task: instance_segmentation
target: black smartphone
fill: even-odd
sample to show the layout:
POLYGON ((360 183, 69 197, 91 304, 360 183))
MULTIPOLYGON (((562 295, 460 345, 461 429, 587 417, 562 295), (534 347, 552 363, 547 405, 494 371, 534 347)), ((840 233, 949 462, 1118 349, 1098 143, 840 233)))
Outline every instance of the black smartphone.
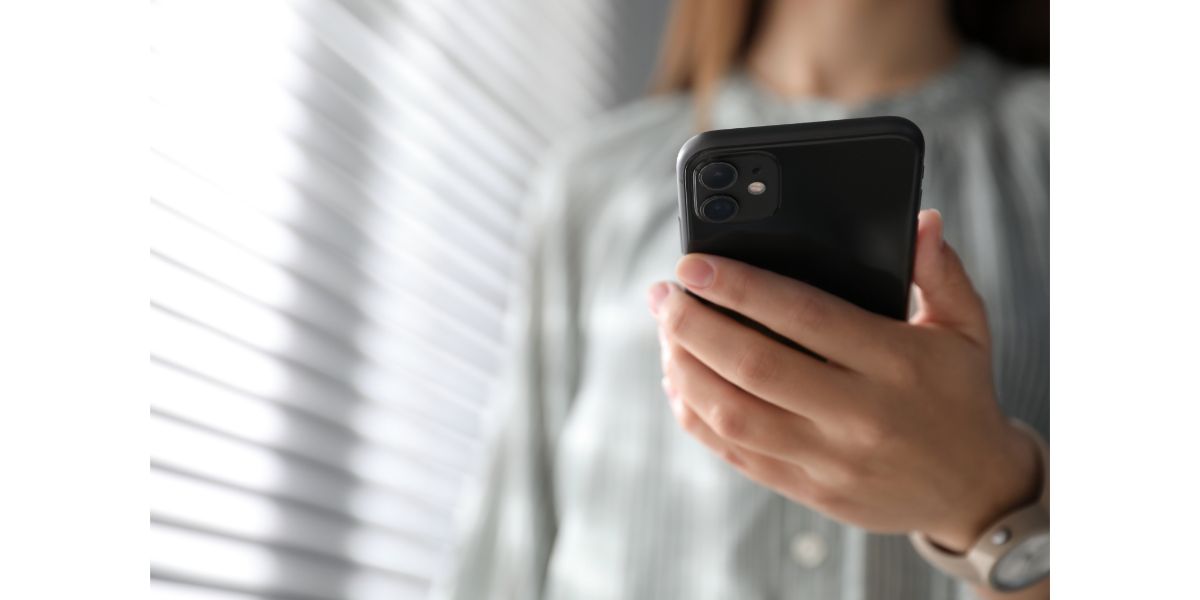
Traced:
MULTIPOLYGON (((731 258, 809 283, 868 310, 897 319, 906 319, 923 172, 924 137, 915 123, 900 117, 867 118, 710 131, 695 135, 682 146, 677 161, 682 252, 713 254, 731 258)), ((799 346, 742 317, 730 314, 794 347, 799 346)))

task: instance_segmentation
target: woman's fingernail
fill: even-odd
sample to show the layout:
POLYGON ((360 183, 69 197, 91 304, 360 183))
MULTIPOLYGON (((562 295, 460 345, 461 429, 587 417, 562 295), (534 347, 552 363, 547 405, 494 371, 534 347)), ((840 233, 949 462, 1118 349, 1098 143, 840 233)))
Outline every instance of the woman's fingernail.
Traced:
POLYGON ((671 384, 669 378, 664 376, 661 380, 662 387, 665 394, 668 399, 673 399, 675 395, 675 390, 671 384))
POLYGON ((671 410, 676 419, 679 419, 683 413, 683 405, 681 399, 676 395, 668 396, 668 403, 671 410))
POLYGON ((670 289, 669 283, 659 282, 650 287, 648 291, 648 305, 653 316, 658 316, 659 309, 664 299, 669 295, 670 289))
POLYGON ((676 274, 683 283, 692 288, 704 288, 708 286, 712 283, 714 275, 714 269, 708 261, 702 258, 693 256, 687 256, 681 261, 677 267, 676 274))
POLYGON ((945 245, 944 234, 944 220, 939 210, 937 209, 928 209, 932 219, 936 219, 937 237, 938 242, 936 246, 940 249, 945 245))

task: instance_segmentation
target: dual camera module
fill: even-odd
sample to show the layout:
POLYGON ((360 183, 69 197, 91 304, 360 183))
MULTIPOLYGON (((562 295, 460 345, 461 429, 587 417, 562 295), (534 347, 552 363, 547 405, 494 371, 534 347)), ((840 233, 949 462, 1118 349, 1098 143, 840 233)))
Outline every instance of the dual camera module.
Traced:
MULTIPOLYGON (((733 186, 738 180, 738 172, 735 166, 727 162, 713 162, 706 165, 699 171, 698 180, 703 187, 713 191, 721 191, 726 190, 733 186)), ((738 214, 740 207, 738 201, 731 195, 720 194, 711 196, 703 200, 698 208, 700 215, 705 219, 714 223, 721 223, 731 220, 738 214)), ((760 195, 765 189, 765 185, 760 181, 754 181, 747 186, 747 191, 753 195, 760 195)), ((752 170, 756 175, 760 169, 756 167, 752 170)))
MULTIPOLYGON (((725 162, 714 162, 705 166, 699 171, 698 180, 704 187, 714 191, 719 191, 727 189, 737 181, 738 173, 734 166, 725 162)), ((735 198, 728 195, 714 195, 705 199, 699 206, 699 212, 703 218, 711 222, 718 223, 730 220, 737 214, 739 206, 735 198)))
POLYGON ((693 171, 693 186, 694 212, 703 221, 716 224, 749 222, 770 217, 778 207, 779 197, 779 169, 774 156, 765 152, 758 151, 710 156, 693 171))

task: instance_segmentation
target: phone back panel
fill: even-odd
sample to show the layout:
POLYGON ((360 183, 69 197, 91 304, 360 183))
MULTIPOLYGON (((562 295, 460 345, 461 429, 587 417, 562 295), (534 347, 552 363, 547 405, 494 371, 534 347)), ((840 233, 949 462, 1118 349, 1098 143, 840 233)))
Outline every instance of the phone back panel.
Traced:
MULTIPOLYGON (((923 165, 924 143, 920 130, 909 121, 896 116, 712 131, 695 136, 684 145, 678 157, 680 220, 683 253, 701 252, 732 258, 812 284, 873 312, 899 319, 906 318, 923 165), (697 208, 707 192, 695 175, 705 164, 748 154, 773 158, 773 215, 745 222, 712 223, 701 218, 697 208)), ((759 201, 742 191, 753 176, 745 172, 732 188, 744 204, 759 201)))

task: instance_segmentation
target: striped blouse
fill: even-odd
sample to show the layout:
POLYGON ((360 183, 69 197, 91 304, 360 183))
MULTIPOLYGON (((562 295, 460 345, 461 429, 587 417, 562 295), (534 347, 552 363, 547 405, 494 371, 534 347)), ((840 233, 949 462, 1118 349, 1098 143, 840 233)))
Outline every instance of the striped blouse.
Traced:
MULTIPOLYGON (((530 208, 529 264, 509 322, 512 354, 496 395, 497 424, 488 467, 466 512, 455 564, 435 590, 435 596, 463 600, 548 598, 557 600, 670 599, 942 599, 971 597, 968 589, 924 564, 902 535, 876 535, 845 526, 750 482, 678 428, 662 395, 655 325, 645 307, 645 290, 652 281, 670 278, 679 255, 674 160, 681 143, 693 134, 695 116, 687 95, 646 99, 604 117, 553 153, 537 182, 530 208)), ((987 305, 995 346, 995 374, 1002 408, 1048 436, 1049 370, 1049 86, 1047 73, 1015 70, 972 48, 947 71, 915 91, 854 107, 818 100, 786 101, 757 88, 741 73, 726 79, 716 97, 710 122, 720 128, 892 114, 908 117, 923 129, 927 147, 923 206, 942 210, 947 238, 960 252, 987 305)))

